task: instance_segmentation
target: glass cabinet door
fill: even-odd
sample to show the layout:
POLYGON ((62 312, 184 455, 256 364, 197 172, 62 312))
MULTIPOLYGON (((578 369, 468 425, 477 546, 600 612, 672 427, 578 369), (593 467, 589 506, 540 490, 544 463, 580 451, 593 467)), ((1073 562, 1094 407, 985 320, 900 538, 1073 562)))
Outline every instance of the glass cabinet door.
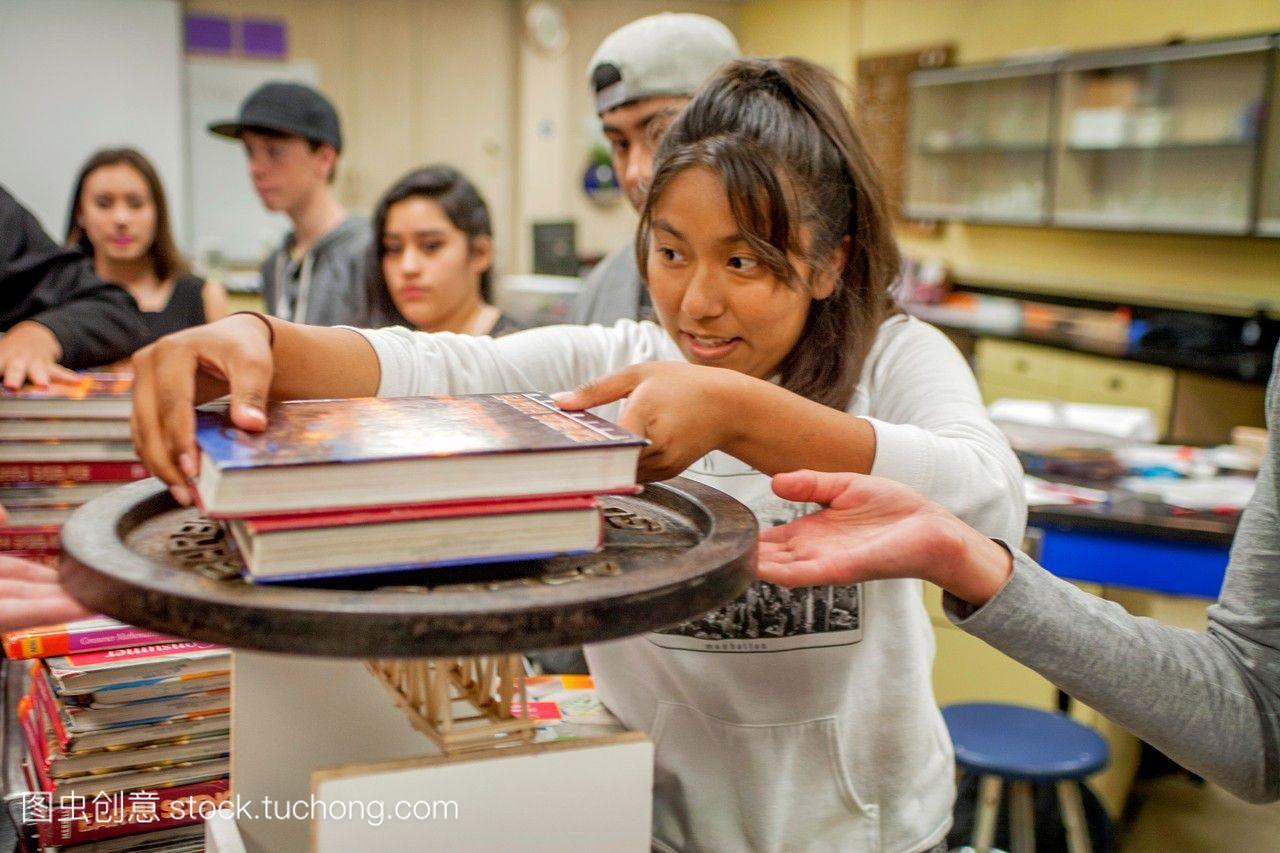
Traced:
POLYGON ((1205 45, 1186 45, 1068 59, 1064 64, 1057 149, 1055 153, 1053 223, 1060 226, 1244 234, 1252 230, 1259 143, 1264 130, 1269 40, 1261 38, 1205 45))
POLYGON ((1051 65, 1039 64, 1033 66, 922 71, 912 75, 905 208, 908 216, 925 219, 959 219, 1041 224, 1046 218, 1046 188, 1055 75, 1051 65))

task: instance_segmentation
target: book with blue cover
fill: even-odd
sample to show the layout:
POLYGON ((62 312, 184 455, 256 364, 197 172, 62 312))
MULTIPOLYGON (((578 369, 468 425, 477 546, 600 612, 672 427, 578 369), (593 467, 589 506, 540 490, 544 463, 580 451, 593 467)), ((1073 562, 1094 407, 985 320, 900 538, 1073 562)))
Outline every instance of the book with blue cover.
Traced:
POLYGON ((262 433, 249 433, 232 426, 224 406, 206 407, 198 413, 196 435, 201 451, 201 466, 195 485, 201 507, 212 517, 245 517, 351 509, 634 491, 636 464, 645 440, 590 413, 561 411, 548 396, 534 392, 440 397, 370 398, 270 403, 267 409, 268 426, 262 433))

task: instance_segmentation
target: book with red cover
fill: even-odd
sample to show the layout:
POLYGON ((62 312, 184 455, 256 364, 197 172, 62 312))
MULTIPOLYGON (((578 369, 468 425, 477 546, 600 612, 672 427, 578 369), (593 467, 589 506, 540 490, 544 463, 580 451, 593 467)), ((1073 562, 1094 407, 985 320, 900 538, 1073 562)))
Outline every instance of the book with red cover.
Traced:
POLYGON ((28 385, 16 391, 0 387, 0 418, 27 418, 128 419, 131 411, 131 390, 133 379, 132 374, 102 373, 82 373, 77 380, 54 380, 46 387, 28 385))
POLYGON ((0 552, 31 552, 44 553, 60 551, 60 524, 17 527, 0 527, 0 552))
POLYGON ((633 487, 638 454, 647 441, 587 412, 562 412, 550 398, 537 392, 443 397, 377 398, 270 403, 266 431, 250 434, 231 426, 224 407, 202 409, 197 418, 197 440, 202 450, 200 472, 195 484, 204 509, 215 518, 304 512, 331 508, 441 503, 548 495, 600 493, 633 487))
POLYGON ((117 461, 97 462, 14 462, 0 463, 0 484, 11 486, 19 484, 52 485, 82 483, 120 483, 143 479, 149 475, 141 462, 117 461))
POLYGON ((0 635, 5 655, 11 659, 26 659, 56 656, 97 649, 114 649, 178 641, 174 638, 127 624, 108 617, 93 617, 67 623, 41 626, 5 632, 0 635))
POLYGON ((50 820, 37 822, 37 830, 41 843, 50 846, 78 844, 199 823, 218 806, 230 800, 229 779, 224 776, 199 783, 148 790, 146 797, 108 797, 105 806, 96 807, 91 800, 78 809, 55 805, 50 820))
POLYGON ((450 565, 537 558, 565 553, 588 553, 600 547, 601 523, 594 496, 567 496, 554 498, 425 505, 290 515, 264 516, 227 522, 253 581, 278 581, 450 565))
POLYGON ((60 549, 48 549, 34 550, 20 549, 3 551, 5 555, 41 564, 53 568, 58 568, 60 560, 60 549))

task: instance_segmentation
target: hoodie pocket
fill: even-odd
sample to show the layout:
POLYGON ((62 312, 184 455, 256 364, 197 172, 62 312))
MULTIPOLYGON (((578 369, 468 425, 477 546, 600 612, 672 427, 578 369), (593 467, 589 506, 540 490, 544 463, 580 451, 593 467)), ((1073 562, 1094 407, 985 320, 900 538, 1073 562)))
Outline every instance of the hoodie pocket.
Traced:
POLYGON ((843 758, 836 719, 830 717, 789 724, 767 725, 734 723, 712 717, 684 704, 660 701, 651 736, 655 744, 654 835, 658 843, 683 851, 879 851, 879 808, 858 796, 843 758))

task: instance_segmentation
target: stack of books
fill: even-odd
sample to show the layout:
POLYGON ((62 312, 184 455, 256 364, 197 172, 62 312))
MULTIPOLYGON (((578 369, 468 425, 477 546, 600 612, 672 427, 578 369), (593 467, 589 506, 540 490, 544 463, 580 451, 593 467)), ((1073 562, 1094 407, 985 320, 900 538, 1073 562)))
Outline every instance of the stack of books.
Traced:
POLYGON ((56 566, 59 550, 59 529, 74 508, 126 482, 147 476, 130 441, 131 376, 126 374, 85 373, 75 382, 55 382, 46 388, 29 386, 15 392, 0 389, 0 503, 8 512, 8 521, 0 527, 0 552, 56 566))
POLYGON ((602 494, 635 492, 636 462, 644 440, 587 412, 562 412, 549 398, 536 392, 446 397, 386 398, 282 402, 269 405, 267 430, 248 434, 231 425, 224 406, 206 407, 196 418, 202 465, 194 484, 201 510, 225 523, 247 567, 247 579, 262 583, 442 566, 529 559, 597 550, 601 541, 601 520, 596 498, 602 494))
MULTIPOLYGON (((224 647, 206 643, 180 641, 34 658, 30 663, 30 689, 19 702, 17 714, 27 749, 23 768, 29 790, 27 811, 43 849, 88 850, 140 849, 176 852, 203 849, 200 824, 216 805, 228 799, 230 652, 224 647)), ((5 636, 6 648, 20 641, 19 637, 5 636)), ((71 644, 70 630, 62 644, 71 644)))

